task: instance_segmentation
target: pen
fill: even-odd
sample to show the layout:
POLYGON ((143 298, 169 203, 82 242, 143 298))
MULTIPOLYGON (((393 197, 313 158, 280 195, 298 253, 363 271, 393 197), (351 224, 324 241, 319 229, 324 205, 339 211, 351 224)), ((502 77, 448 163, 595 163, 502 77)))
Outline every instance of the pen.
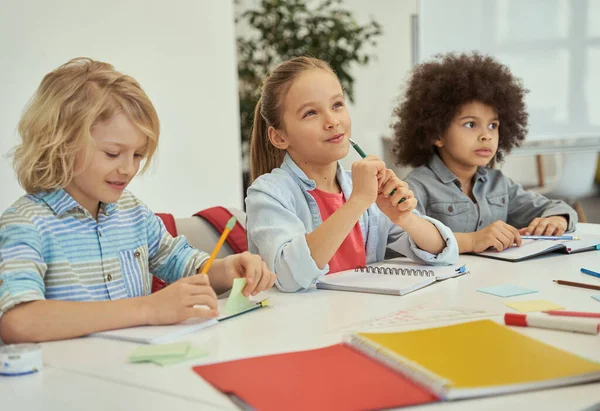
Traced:
POLYGON ((560 280, 554 280, 552 281, 560 285, 564 285, 582 288, 584 288, 596 290, 600 290, 600 286, 589 284, 575 282, 560 280))
POLYGON ((567 311, 563 310, 552 310, 548 311, 544 311, 544 313, 551 315, 559 316, 578 317, 596 318, 600 318, 600 313, 586 312, 567 311))
MULTIPOLYGON (((363 151, 361 147, 351 139, 349 139, 349 141, 352 146, 361 157, 363 158, 367 157, 367 154, 363 151)), ((400 204, 406 200, 407 199, 403 198, 397 203, 400 204)), ((396 191, 396 189, 394 189, 390 194, 391 197, 396 191)))
POLYGON ((257 309, 262 308, 269 306, 268 298, 263 300, 259 302, 256 302, 254 306, 250 308, 231 315, 227 316, 218 319, 219 322, 224 321, 229 319, 249 312, 257 309))
POLYGON ((225 240, 227 236, 231 230, 234 226, 237 220, 235 216, 232 216, 228 221, 225 228, 213 250, 208 261, 204 266, 200 274, 207 274, 208 271, 225 240))
POLYGON ((568 235, 564 236, 541 236, 533 235, 525 235, 521 236, 522 239, 541 240, 580 240, 581 238, 577 236, 572 236, 568 235))
POLYGON ((580 270, 582 273, 590 275, 595 277, 600 278, 600 273, 598 272, 593 271, 585 268, 581 268, 580 270))

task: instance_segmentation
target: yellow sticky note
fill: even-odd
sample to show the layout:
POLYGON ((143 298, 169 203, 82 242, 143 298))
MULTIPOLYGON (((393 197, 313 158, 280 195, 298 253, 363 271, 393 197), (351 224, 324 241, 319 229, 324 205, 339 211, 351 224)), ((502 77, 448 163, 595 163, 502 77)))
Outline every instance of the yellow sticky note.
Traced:
POLYGON ((505 305, 523 313, 532 312, 552 310, 563 310, 566 308, 545 300, 531 300, 529 301, 522 301, 505 303, 505 305))

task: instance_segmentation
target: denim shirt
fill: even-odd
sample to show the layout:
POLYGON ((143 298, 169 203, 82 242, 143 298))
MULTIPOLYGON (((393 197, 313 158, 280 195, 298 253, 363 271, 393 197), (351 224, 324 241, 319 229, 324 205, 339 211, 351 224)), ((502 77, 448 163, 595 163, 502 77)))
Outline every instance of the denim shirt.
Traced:
POLYGON ((438 155, 433 155, 427 164, 414 169, 405 180, 418 200, 417 211, 439 220, 456 232, 475 232, 498 220, 503 221, 517 228, 527 227, 534 218, 561 215, 568 219, 568 231, 574 231, 577 220, 577 213, 563 201, 549 199, 540 194, 524 190, 522 186, 504 175, 500 170, 483 167, 478 167, 474 179, 472 191, 476 204, 462 191, 462 186, 459 180, 447 167, 438 155))
MULTIPOLYGON (((316 183, 308 177, 287 154, 281 166, 255 180, 248 190, 246 201, 248 245, 250 252, 259 254, 269 267, 278 277, 276 285, 281 291, 292 292, 309 289, 321 277, 328 273, 329 266, 320 269, 312 258, 305 236, 319 227, 322 222, 319 208, 310 191, 316 188, 316 183)), ((434 224, 446 242, 446 246, 440 254, 434 255, 419 248, 408 234, 395 224, 373 204, 361 215, 359 222, 365 244, 366 259, 367 263, 383 261, 387 247, 421 263, 435 265, 445 265, 455 263, 458 258, 458 245, 451 231, 438 221, 427 217, 422 217, 434 224)), ((336 177, 347 200, 351 196, 352 186, 351 172, 344 171, 338 162, 336 177)))

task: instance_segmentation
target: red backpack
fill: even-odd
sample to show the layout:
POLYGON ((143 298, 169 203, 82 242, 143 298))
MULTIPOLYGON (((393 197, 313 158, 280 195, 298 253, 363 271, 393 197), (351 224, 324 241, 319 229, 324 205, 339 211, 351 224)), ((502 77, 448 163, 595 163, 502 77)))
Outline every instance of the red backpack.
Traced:
MULTIPOLYGON (((202 218, 208 222, 216 229, 219 234, 223 232, 228 221, 232 216, 230 211, 223 207, 217 206, 197 212, 192 216, 202 218)), ((242 225, 238 221, 225 240, 235 253, 241 253, 248 250, 246 235, 246 231, 242 225)), ((156 213, 157 216, 161 218, 168 232, 174 237, 178 236, 174 215, 167 213, 156 213)), ((152 293, 164 288, 167 284, 157 277, 153 277, 152 286, 152 293)), ((204 250, 208 252, 213 250, 204 250)))

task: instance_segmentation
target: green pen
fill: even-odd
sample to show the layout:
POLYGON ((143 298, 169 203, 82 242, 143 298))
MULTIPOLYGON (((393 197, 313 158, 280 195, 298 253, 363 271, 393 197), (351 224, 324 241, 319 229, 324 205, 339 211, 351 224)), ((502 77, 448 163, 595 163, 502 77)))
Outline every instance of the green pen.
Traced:
MULTIPOLYGON (((358 154, 363 158, 367 157, 367 154, 363 151, 361 147, 351 139, 349 139, 349 141, 358 154)), ((406 200, 407 199, 403 198, 397 203, 400 204, 406 200)), ((396 189, 394 189, 390 194, 391 197, 396 191, 396 189)))

